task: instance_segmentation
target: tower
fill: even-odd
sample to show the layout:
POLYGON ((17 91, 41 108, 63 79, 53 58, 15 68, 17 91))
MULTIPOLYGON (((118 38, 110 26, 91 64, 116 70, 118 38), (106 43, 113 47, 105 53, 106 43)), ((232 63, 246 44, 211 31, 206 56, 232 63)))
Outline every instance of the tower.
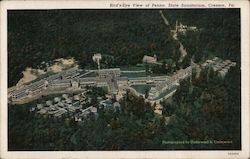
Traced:
POLYGON ((99 53, 95 54, 94 54, 92 58, 94 62, 96 62, 98 66, 98 73, 100 69, 100 61, 102 58, 101 54, 99 53))

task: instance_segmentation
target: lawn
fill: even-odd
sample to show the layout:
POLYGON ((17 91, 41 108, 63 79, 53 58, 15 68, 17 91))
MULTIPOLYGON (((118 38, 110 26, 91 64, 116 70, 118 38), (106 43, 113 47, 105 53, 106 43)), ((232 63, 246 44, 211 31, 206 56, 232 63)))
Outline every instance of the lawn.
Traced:
POLYGON ((161 99, 162 98, 166 96, 173 91, 177 89, 177 87, 179 86, 175 85, 169 89, 167 89, 159 95, 159 96, 154 99, 155 100, 161 99))
POLYGON ((121 71, 138 71, 145 70, 145 67, 141 66, 122 66, 120 67, 121 71))
POLYGON ((137 73, 121 73, 121 76, 125 76, 130 78, 141 77, 146 77, 150 75, 149 73, 144 72, 141 72, 137 73))
POLYGON ((156 86, 153 84, 146 84, 144 85, 132 85, 131 87, 133 88, 139 93, 144 95, 147 90, 148 92, 151 88, 152 87, 156 86))

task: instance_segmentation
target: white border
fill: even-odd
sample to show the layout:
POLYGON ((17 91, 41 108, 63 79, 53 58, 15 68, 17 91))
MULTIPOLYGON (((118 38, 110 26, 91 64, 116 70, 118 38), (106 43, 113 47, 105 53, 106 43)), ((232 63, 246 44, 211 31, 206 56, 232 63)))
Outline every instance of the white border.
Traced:
MULTIPOLYGON (((1 147, 0 158, 13 158, 17 159, 42 158, 63 158, 67 159, 84 158, 101 158, 99 159, 108 158, 180 158, 249 158, 249 67, 250 69, 249 62, 249 1, 245 0, 241 1, 177 1, 126 1, 112 0, 114 1, 104 1, 90 0, 88 1, 5 1, 1 2, 1 33, 0 31, 1 39, 1 55, 0 53, 1 61, 0 73, 1 79, 0 91, 1 103, 1 139, 0 137, 1 147), (183 3, 188 4, 225 4, 227 9, 229 3, 234 4, 234 8, 241 8, 241 48, 242 82, 241 80, 242 88, 242 128, 242 151, 170 151, 71 151, 28 151, 12 151, 8 152, 7 149, 7 87, 7 9, 105 9, 103 8, 112 9, 128 9, 127 7, 110 8, 109 3, 125 3, 129 4, 138 3, 147 4, 152 2, 166 4, 171 3, 175 3, 179 4, 183 3), (228 155, 229 152, 236 152, 240 155, 228 155)), ((137 7, 130 7, 129 9, 135 9, 137 7)))

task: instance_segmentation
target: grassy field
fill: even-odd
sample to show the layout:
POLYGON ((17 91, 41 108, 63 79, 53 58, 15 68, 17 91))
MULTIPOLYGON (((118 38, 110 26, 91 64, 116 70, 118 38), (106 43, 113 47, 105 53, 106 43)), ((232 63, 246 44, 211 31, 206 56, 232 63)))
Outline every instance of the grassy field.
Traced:
POLYGON ((121 73, 121 76, 124 76, 132 78, 139 77, 145 77, 152 76, 150 77, 160 76, 164 76, 167 74, 157 74, 142 72, 138 72, 140 73, 121 73))
POLYGON ((146 77, 150 75, 149 73, 144 72, 141 72, 137 73, 121 73, 121 76, 132 77, 130 78, 137 77, 146 77))
POLYGON ((57 73, 51 72, 53 71, 50 71, 46 72, 46 73, 39 76, 35 79, 27 83, 24 84, 27 85, 41 80, 48 77, 53 75, 57 73))
POLYGON ((174 85, 176 86, 174 86, 169 89, 167 89, 163 92, 156 98, 153 100, 157 100, 162 98, 166 96, 173 91, 177 89, 178 86, 174 85))
POLYGON ((146 85, 132 85, 131 87, 133 88, 139 93, 144 95, 146 91, 148 91, 152 88, 150 87, 154 87, 156 85, 150 84, 146 85))
POLYGON ((120 67, 121 71, 139 71, 144 70, 146 69, 142 66, 122 66, 120 67))

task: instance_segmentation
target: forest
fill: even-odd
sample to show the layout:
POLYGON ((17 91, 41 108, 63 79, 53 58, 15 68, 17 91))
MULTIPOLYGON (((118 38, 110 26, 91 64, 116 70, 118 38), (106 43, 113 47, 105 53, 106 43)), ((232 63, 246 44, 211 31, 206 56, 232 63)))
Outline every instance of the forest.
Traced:
POLYGON ((54 118, 49 116, 45 117, 32 112, 28 111, 29 104, 23 105, 10 106, 8 116, 8 135, 8 146, 9 150, 75 150, 79 151, 90 150, 194 150, 225 150, 237 150, 241 149, 241 123, 240 72, 239 68, 231 68, 225 80, 220 78, 211 70, 203 70, 198 78, 194 70, 193 80, 187 79, 181 82, 179 88, 172 98, 170 102, 165 101, 161 103, 164 107, 162 116, 153 113, 153 109, 150 104, 144 101, 143 97, 135 97, 128 92, 121 101, 121 112, 115 112, 111 110, 105 110, 99 113, 99 118, 91 117, 83 122, 75 122, 71 117, 54 118), (226 144, 164 144, 165 141, 192 141, 229 141, 232 143, 226 144))
POLYGON ((196 26, 201 30, 196 33, 189 32, 185 37, 180 35, 180 39, 189 54, 187 58, 195 57, 195 63, 210 56, 217 56, 223 59, 230 59, 240 64, 240 13, 239 9, 214 9, 176 10, 172 9, 162 11, 170 23, 170 27, 167 27, 162 20, 158 10, 12 10, 8 11, 8 87, 14 86, 22 76, 22 72, 27 67, 31 67, 35 68, 43 61, 47 62, 57 58, 61 58, 74 57, 80 64, 83 67, 93 64, 91 56, 97 52, 107 55, 106 57, 112 57, 107 66, 120 66, 135 65, 142 62, 143 55, 152 55, 156 54, 159 60, 164 59, 170 59, 174 60, 178 55, 178 42, 175 41, 170 34, 170 29, 174 29, 176 20, 190 26, 196 26))
MULTIPOLYGON (((224 79, 218 77, 213 70, 207 69, 201 71, 193 70, 193 75, 188 79, 181 81, 176 93, 168 100, 161 102, 164 107, 162 116, 155 114, 150 104, 144 101, 143 97, 135 97, 128 92, 121 101, 121 112, 108 111, 101 112, 98 118, 91 117, 83 123, 74 121, 71 117, 56 118, 41 116, 29 111, 30 104, 8 106, 8 147, 9 151, 18 150, 194 150, 222 150, 226 149, 237 150, 241 149, 241 80, 240 17, 240 9, 214 9, 176 10, 162 10, 170 23, 170 27, 166 27, 161 18, 158 10, 50 10, 8 11, 8 86, 13 86, 22 76, 22 71, 27 67, 35 68, 43 61, 48 61, 62 57, 75 57, 83 68, 93 64, 91 57, 93 53, 99 52, 113 58, 108 65, 113 66, 126 66, 141 63, 143 55, 152 55, 156 54, 159 59, 166 59, 172 63, 177 61, 178 51, 178 43, 171 37, 170 30, 174 28, 176 19, 189 26, 197 26, 199 32, 189 32, 185 35, 179 35, 179 39, 188 52, 187 61, 193 58, 195 63, 201 63, 211 57, 217 56, 223 59, 229 59, 236 62, 237 66, 230 69, 224 79), (231 141, 231 144, 166 144, 165 141, 231 141)), ((162 73, 161 68, 154 67, 154 71, 162 73)))

